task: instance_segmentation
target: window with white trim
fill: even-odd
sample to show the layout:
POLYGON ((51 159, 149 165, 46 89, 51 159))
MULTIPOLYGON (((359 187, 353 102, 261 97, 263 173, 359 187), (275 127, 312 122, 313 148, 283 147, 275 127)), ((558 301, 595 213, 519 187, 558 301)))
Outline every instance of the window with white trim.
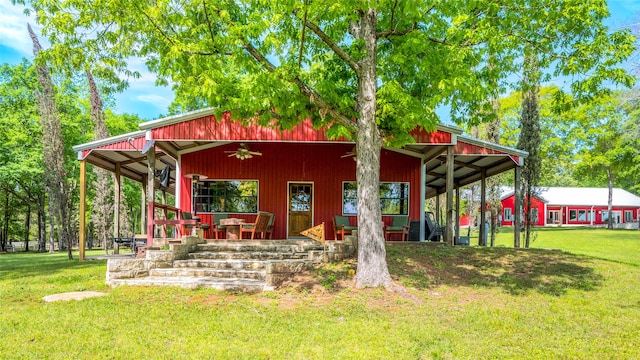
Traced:
POLYGON ((569 210, 569 221, 577 221, 577 210, 569 210))
POLYGON ((512 221, 512 209, 510 208, 504 208, 504 221, 512 221))
POLYGON ((633 211, 631 210, 625 210, 624 213, 624 219, 625 223, 632 222, 633 222, 633 211))
MULTIPOLYGON (((410 184, 407 182, 380 182, 379 195, 382 215, 408 215, 409 207, 409 188, 410 184)), ((357 215, 357 184, 354 182, 343 182, 343 215, 357 215)))

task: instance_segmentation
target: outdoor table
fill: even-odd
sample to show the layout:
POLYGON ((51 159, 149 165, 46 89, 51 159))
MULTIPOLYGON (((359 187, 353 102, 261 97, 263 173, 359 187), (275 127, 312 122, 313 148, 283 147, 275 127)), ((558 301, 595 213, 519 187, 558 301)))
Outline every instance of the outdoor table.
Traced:
POLYGON ((220 225, 225 226, 226 232, 226 239, 231 240, 238 240, 240 237, 240 226, 245 223, 245 219, 233 218, 228 218, 226 219, 220 219, 220 225))

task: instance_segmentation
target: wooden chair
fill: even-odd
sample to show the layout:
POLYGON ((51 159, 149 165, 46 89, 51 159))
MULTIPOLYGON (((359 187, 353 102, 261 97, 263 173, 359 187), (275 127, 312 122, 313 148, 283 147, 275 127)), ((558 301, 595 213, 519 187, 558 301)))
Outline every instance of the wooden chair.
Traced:
POLYGON ((269 239, 272 239, 272 232, 274 225, 275 215, 274 213, 270 213, 270 217, 267 230, 264 233, 264 238, 265 240, 268 232, 269 235, 269 239))
POLYGON ((409 216, 394 216, 392 222, 391 226, 386 226, 384 230, 385 232, 385 240, 389 242, 391 234, 401 234, 402 238, 402 242, 408 240, 409 226, 409 216))
POLYGON ((214 237, 217 241, 219 238, 219 232, 226 232, 226 228, 225 226, 220 224, 220 220, 228 218, 228 214, 214 214, 213 219, 212 229, 214 232, 214 237))
MULTIPOLYGON (((196 220, 197 222, 198 223, 194 227, 199 228, 202 229, 205 234, 210 227, 210 225, 205 223, 200 222, 200 217, 196 216, 192 216, 190 212, 182 212, 182 219, 185 220, 196 220)), ((186 224, 182 226, 186 229, 193 230, 194 226, 194 225, 186 224)), ((185 233, 187 233, 186 230, 185 233)), ((191 232, 190 230, 189 233, 191 232)))
POLYGON ((349 218, 345 216, 334 216, 333 219, 334 236, 334 240, 338 241, 338 234, 341 234, 342 240, 344 242, 345 235, 351 235, 353 230, 357 230, 357 226, 351 226, 349 222, 349 218))
POLYGON ((440 238, 444 233, 443 229, 438 224, 434 214, 431 212, 426 212, 425 216, 426 224, 426 231, 427 233, 426 240, 431 241, 440 241, 440 238))
POLYGON ((271 218, 271 213, 267 212, 259 212, 255 222, 253 223, 244 223, 240 225, 240 239, 244 238, 244 234, 247 233, 251 234, 250 240, 255 239, 255 233, 268 233, 269 222, 271 218))

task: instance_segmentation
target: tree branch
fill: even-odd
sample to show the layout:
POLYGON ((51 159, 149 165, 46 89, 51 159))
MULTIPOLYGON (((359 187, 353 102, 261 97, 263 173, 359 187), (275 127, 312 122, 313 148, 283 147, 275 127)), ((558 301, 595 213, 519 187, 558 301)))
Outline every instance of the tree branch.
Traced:
MULTIPOLYGON (((353 71, 357 73, 359 70, 359 65, 353 60, 349 54, 348 54, 325 33, 315 24, 305 19, 303 25, 312 31, 332 50, 344 61, 346 62, 353 71)), ((295 10, 294 14, 297 18, 297 13, 295 10)))
MULTIPOLYGON (((314 89, 301 80, 298 76, 285 80, 293 83, 297 86, 301 93, 308 97, 312 103, 319 107, 322 113, 329 114, 340 124, 344 126, 352 132, 357 130, 357 125, 352 120, 345 116, 339 111, 327 103, 321 95, 317 93, 314 89)), ((262 54, 251 44, 244 38, 242 40, 244 49, 260 64, 269 72, 274 72, 277 68, 262 54)))

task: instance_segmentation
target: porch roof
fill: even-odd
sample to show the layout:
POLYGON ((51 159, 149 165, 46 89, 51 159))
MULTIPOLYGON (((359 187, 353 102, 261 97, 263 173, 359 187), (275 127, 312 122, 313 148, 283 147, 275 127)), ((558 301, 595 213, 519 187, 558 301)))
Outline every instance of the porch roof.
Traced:
MULTIPOLYGON (((118 163, 122 175, 139 182, 144 182, 147 176, 148 162, 145 154, 148 147, 154 146, 156 151, 156 162, 155 167, 159 171, 168 166, 176 169, 176 162, 180 155, 232 142, 269 142, 354 143, 346 138, 329 139, 324 130, 314 128, 309 118, 291 129, 262 126, 254 123, 242 124, 231 120, 229 113, 224 113, 219 119, 213 114, 217 112, 213 109, 205 109, 164 118, 140 124, 141 131, 130 133, 75 146, 73 149, 78 152, 78 158, 99 167, 115 172, 118 163)), ((461 129, 439 124, 432 133, 419 128, 411 132, 416 142, 399 148, 388 149, 423 159, 426 165, 426 176, 427 198, 446 192, 446 150, 448 146, 454 145, 454 183, 458 186, 463 186, 480 180, 483 172, 489 177, 522 165, 527 153, 522 151, 479 140, 463 135, 461 129)), ((170 193, 175 191, 175 178, 171 177, 170 193)))

